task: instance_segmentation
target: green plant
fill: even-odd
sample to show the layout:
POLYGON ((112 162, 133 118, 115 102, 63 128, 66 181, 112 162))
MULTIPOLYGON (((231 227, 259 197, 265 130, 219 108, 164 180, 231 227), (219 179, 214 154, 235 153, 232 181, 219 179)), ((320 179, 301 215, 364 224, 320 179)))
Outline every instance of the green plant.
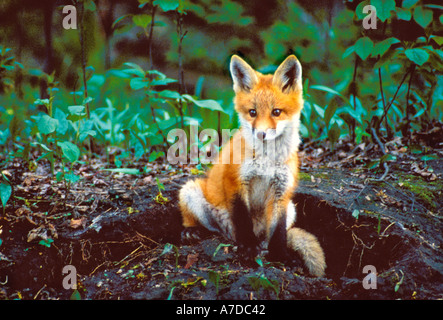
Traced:
POLYGON ((14 83, 12 78, 11 80, 11 73, 18 68, 23 69, 23 65, 19 62, 15 60, 15 56, 11 54, 13 49, 0 45, 0 94, 10 91, 14 88, 14 83))
POLYGON ((264 274, 258 274, 260 275, 252 276, 248 277, 249 284, 251 285, 252 289, 258 293, 261 288, 262 288, 266 291, 270 291, 275 293, 278 298, 278 296, 280 291, 279 286, 279 284, 277 280, 271 280, 267 278, 264 274))
POLYGON ((174 252, 175 260, 175 266, 177 269, 178 265, 179 252, 178 247, 172 244, 168 243, 164 246, 162 253, 161 252, 160 257, 164 255, 168 254, 172 252, 174 252))
POLYGON ((6 206, 7 203, 11 196, 12 192, 12 186, 8 178, 2 173, 1 177, 2 177, 0 185, 0 199, 2 204, 3 210, 3 214, 5 214, 6 206))
POLYGON ((216 289, 216 294, 217 296, 219 292, 220 282, 221 277, 220 272, 215 271, 211 270, 209 270, 208 273, 208 280, 212 283, 213 283, 216 289))
MULTIPOLYGON (((33 103, 38 104, 42 104, 46 107, 48 114, 42 113, 33 118, 35 122, 34 132, 44 138, 39 142, 33 144, 40 146, 44 151, 43 155, 38 158, 37 161, 47 158, 51 165, 51 172, 58 182, 63 180, 67 191, 72 183, 75 183, 81 178, 73 173, 73 165, 80 159, 81 151, 77 144, 81 144, 87 136, 95 136, 96 132, 92 128, 92 120, 86 120, 85 106, 82 105, 68 106, 69 113, 68 117, 64 112, 57 108, 53 109, 54 93, 56 90, 54 81, 48 81, 49 89, 51 93, 49 99, 38 99, 33 103), (61 171, 55 174, 55 166, 56 158, 60 159, 61 171), (74 143, 70 142, 67 133, 70 128, 74 131, 74 143), (66 161, 70 164, 69 173, 65 173, 65 167, 66 161)), ((48 79, 54 80, 53 76, 48 79)))

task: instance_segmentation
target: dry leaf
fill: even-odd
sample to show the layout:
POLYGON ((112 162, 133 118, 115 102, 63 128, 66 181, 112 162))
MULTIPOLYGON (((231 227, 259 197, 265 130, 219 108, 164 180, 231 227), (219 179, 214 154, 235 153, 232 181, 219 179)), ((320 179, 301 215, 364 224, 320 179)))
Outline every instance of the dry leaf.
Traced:
POLYGON ((47 232, 44 225, 42 225, 38 227, 33 229, 28 232, 27 241, 28 242, 39 239, 47 240, 48 239, 47 232))
POLYGON ((71 219, 69 225, 71 228, 76 229, 80 227, 84 228, 86 225, 86 219, 87 218, 83 217, 79 219, 71 219))
POLYGON ((189 269, 192 265, 198 261, 198 258, 199 254, 197 253, 193 254, 188 254, 187 258, 187 262, 184 268, 185 269, 189 269))

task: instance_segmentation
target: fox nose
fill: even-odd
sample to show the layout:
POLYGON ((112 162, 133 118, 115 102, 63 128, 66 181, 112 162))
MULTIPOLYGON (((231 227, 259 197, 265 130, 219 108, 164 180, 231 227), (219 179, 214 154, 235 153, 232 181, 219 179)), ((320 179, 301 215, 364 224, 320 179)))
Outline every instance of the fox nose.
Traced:
POLYGON ((264 140, 266 136, 266 132, 262 131, 259 131, 257 134, 257 138, 261 140, 264 140))

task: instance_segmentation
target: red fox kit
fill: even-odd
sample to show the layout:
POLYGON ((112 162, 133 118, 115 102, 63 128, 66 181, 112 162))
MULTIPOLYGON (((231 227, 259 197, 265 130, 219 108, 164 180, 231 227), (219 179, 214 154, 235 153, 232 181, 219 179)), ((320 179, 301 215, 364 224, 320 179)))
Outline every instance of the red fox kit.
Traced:
POLYGON ((289 56, 277 69, 274 75, 263 75, 257 72, 238 56, 231 57, 230 68, 235 94, 234 104, 242 127, 222 149, 219 162, 212 167, 205 178, 188 181, 180 190, 179 201, 184 227, 183 237, 192 237, 201 225, 211 231, 218 232, 238 243, 240 248, 250 255, 256 255, 259 249, 269 250, 268 258, 281 261, 290 258, 288 248, 300 254, 310 274, 323 277, 326 266, 323 251, 315 236, 299 228, 292 227, 296 217, 295 207, 291 199, 297 185, 298 166, 299 126, 300 113, 303 106, 302 87, 302 71, 300 63, 294 55, 289 56), (241 161, 235 161, 235 156, 239 157, 241 161))

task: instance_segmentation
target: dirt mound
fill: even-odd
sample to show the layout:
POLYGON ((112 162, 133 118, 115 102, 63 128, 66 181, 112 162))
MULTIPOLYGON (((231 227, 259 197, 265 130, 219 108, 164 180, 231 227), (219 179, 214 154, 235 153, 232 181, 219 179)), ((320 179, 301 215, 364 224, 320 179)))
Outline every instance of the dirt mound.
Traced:
POLYGON ((185 246, 180 243, 181 221, 177 206, 177 189, 188 178, 180 178, 165 184, 164 201, 152 201, 159 195, 156 187, 139 187, 121 192, 117 198, 113 191, 95 204, 96 214, 86 217, 82 227, 74 229, 65 222, 58 223, 57 219, 46 219, 39 233, 56 240, 48 243, 32 241, 28 242, 31 230, 39 228, 28 219, 2 220, 1 229, 3 242, 1 247, 0 280, 3 284, 0 294, 7 298, 36 299, 60 298, 69 299, 74 292, 63 288, 63 267, 70 264, 76 268, 78 286, 74 297, 85 299, 320 299, 442 299, 443 285, 443 258, 441 254, 441 217, 423 212, 406 213, 386 207, 377 211, 360 201, 357 212, 352 204, 353 200, 372 195, 377 186, 340 193, 339 178, 329 173, 327 178, 319 173, 309 181, 303 181, 294 200, 297 205, 298 218, 297 225, 316 235, 324 249, 328 268, 324 278, 310 278, 300 266, 290 266, 268 262, 262 257, 248 266, 237 252, 235 245, 218 236, 210 235, 198 244, 185 246), (365 289, 363 284, 371 284, 363 270, 368 265, 376 268, 376 289, 365 289))

